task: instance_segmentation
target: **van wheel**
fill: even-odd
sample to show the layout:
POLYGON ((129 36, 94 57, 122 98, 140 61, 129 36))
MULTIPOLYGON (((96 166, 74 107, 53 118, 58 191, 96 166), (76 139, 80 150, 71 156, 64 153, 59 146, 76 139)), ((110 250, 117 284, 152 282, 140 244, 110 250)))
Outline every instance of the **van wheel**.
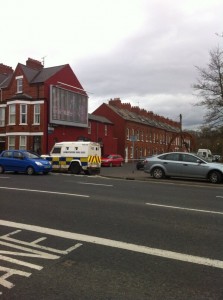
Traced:
POLYGON ((165 174, 163 170, 161 168, 157 167, 153 169, 151 173, 152 177, 154 177, 156 179, 160 179, 164 178, 165 174))
POLYGON ((72 174, 80 174, 81 168, 79 164, 80 163, 72 163, 70 167, 70 170, 72 174))
POLYGON ((216 171, 212 171, 209 175, 209 180, 210 182, 215 184, 216 183, 220 183, 222 180, 222 176, 220 172, 216 171))

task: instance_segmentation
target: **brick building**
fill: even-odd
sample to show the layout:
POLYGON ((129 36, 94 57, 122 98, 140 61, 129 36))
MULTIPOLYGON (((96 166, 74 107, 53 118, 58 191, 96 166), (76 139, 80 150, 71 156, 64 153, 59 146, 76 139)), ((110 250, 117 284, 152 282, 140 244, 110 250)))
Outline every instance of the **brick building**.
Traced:
POLYGON ((147 111, 136 106, 133 106, 129 103, 122 103, 118 97, 110 100, 108 104, 104 103, 96 109, 93 113, 94 114, 103 116, 110 120, 114 125, 114 134, 118 141, 118 153, 125 157, 126 162, 133 159, 136 159, 142 156, 148 156, 153 154, 157 154, 169 151, 178 151, 180 150, 187 151, 193 142, 192 137, 188 134, 182 133, 181 126, 181 122, 177 122, 155 114, 153 112, 147 111))
POLYGON ((29 57, 25 66, 19 62, 15 70, 8 66, 0 63, 0 151, 6 149, 26 149, 31 150, 45 154, 49 152, 55 142, 66 141, 73 141, 82 139, 100 142, 103 152, 117 151, 117 139, 114 138, 113 131, 114 127, 111 121, 102 116, 92 115, 88 114, 88 95, 84 90, 78 79, 68 64, 53 67, 45 68, 42 63, 29 57))

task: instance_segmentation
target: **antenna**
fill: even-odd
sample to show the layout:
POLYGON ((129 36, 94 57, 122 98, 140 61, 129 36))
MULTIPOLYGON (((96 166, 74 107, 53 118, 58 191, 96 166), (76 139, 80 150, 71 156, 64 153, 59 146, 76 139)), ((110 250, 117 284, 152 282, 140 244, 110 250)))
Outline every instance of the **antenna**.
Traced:
POLYGON ((223 31, 221 34, 217 33, 214 34, 218 35, 216 36, 223 37, 223 31))
POLYGON ((48 56, 43 56, 42 59, 42 65, 44 66, 45 61, 45 57, 46 57, 48 56))

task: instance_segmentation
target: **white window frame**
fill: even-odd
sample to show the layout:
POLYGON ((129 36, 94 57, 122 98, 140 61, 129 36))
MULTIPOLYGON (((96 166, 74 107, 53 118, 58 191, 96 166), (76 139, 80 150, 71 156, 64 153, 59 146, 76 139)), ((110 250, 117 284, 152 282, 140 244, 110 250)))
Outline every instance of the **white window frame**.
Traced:
POLYGON ((18 76, 16 77, 17 83, 17 93, 22 93, 23 91, 23 76, 18 76))
POLYGON ((20 124, 27 124, 27 104, 20 104, 20 124), (23 113, 23 107, 25 107, 25 111, 23 113), (23 119, 24 116, 24 121, 23 119))
POLYGON ((39 125, 40 123, 40 104, 34 104, 34 119, 33 121, 34 125, 39 125))
POLYGON ((15 136, 8 136, 8 150, 14 150, 15 148, 15 136))
POLYGON ((126 128, 126 139, 129 140, 130 139, 129 128, 126 128))
POLYGON ((4 107, 0 107, 0 127, 4 127, 5 125, 5 105, 4 107))
POLYGON ((9 125, 15 125, 16 123, 16 105, 14 104, 10 104, 9 107, 9 125), (12 112, 12 108, 14 108, 14 112, 12 112))
POLYGON ((19 149, 22 150, 26 150, 27 146, 27 137, 25 136, 20 136, 19 145, 19 149))

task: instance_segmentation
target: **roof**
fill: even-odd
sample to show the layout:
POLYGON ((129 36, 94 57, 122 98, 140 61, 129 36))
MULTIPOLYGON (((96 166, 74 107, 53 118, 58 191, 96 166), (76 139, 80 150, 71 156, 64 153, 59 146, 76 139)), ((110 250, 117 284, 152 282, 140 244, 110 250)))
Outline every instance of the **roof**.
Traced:
POLYGON ((20 66, 22 69, 29 83, 40 83, 44 82, 54 75, 58 72, 66 66, 64 65, 58 66, 46 68, 40 69, 42 70, 37 70, 29 67, 25 65, 20 64, 20 66))
POLYGON ((0 88, 2 88, 7 87, 11 79, 13 74, 12 73, 10 74, 0 74, 0 88))
POLYGON ((107 104, 106 105, 124 119, 128 121, 130 121, 158 128, 163 129, 170 131, 179 132, 180 130, 180 128, 175 127, 167 123, 162 122, 148 116, 143 116, 145 115, 138 114, 132 111, 126 110, 128 109, 119 108, 115 106, 107 104))
POLYGON ((109 124, 113 124, 111 121, 106 118, 105 117, 91 114, 88 114, 88 119, 93 121, 97 121, 101 123, 109 124))

